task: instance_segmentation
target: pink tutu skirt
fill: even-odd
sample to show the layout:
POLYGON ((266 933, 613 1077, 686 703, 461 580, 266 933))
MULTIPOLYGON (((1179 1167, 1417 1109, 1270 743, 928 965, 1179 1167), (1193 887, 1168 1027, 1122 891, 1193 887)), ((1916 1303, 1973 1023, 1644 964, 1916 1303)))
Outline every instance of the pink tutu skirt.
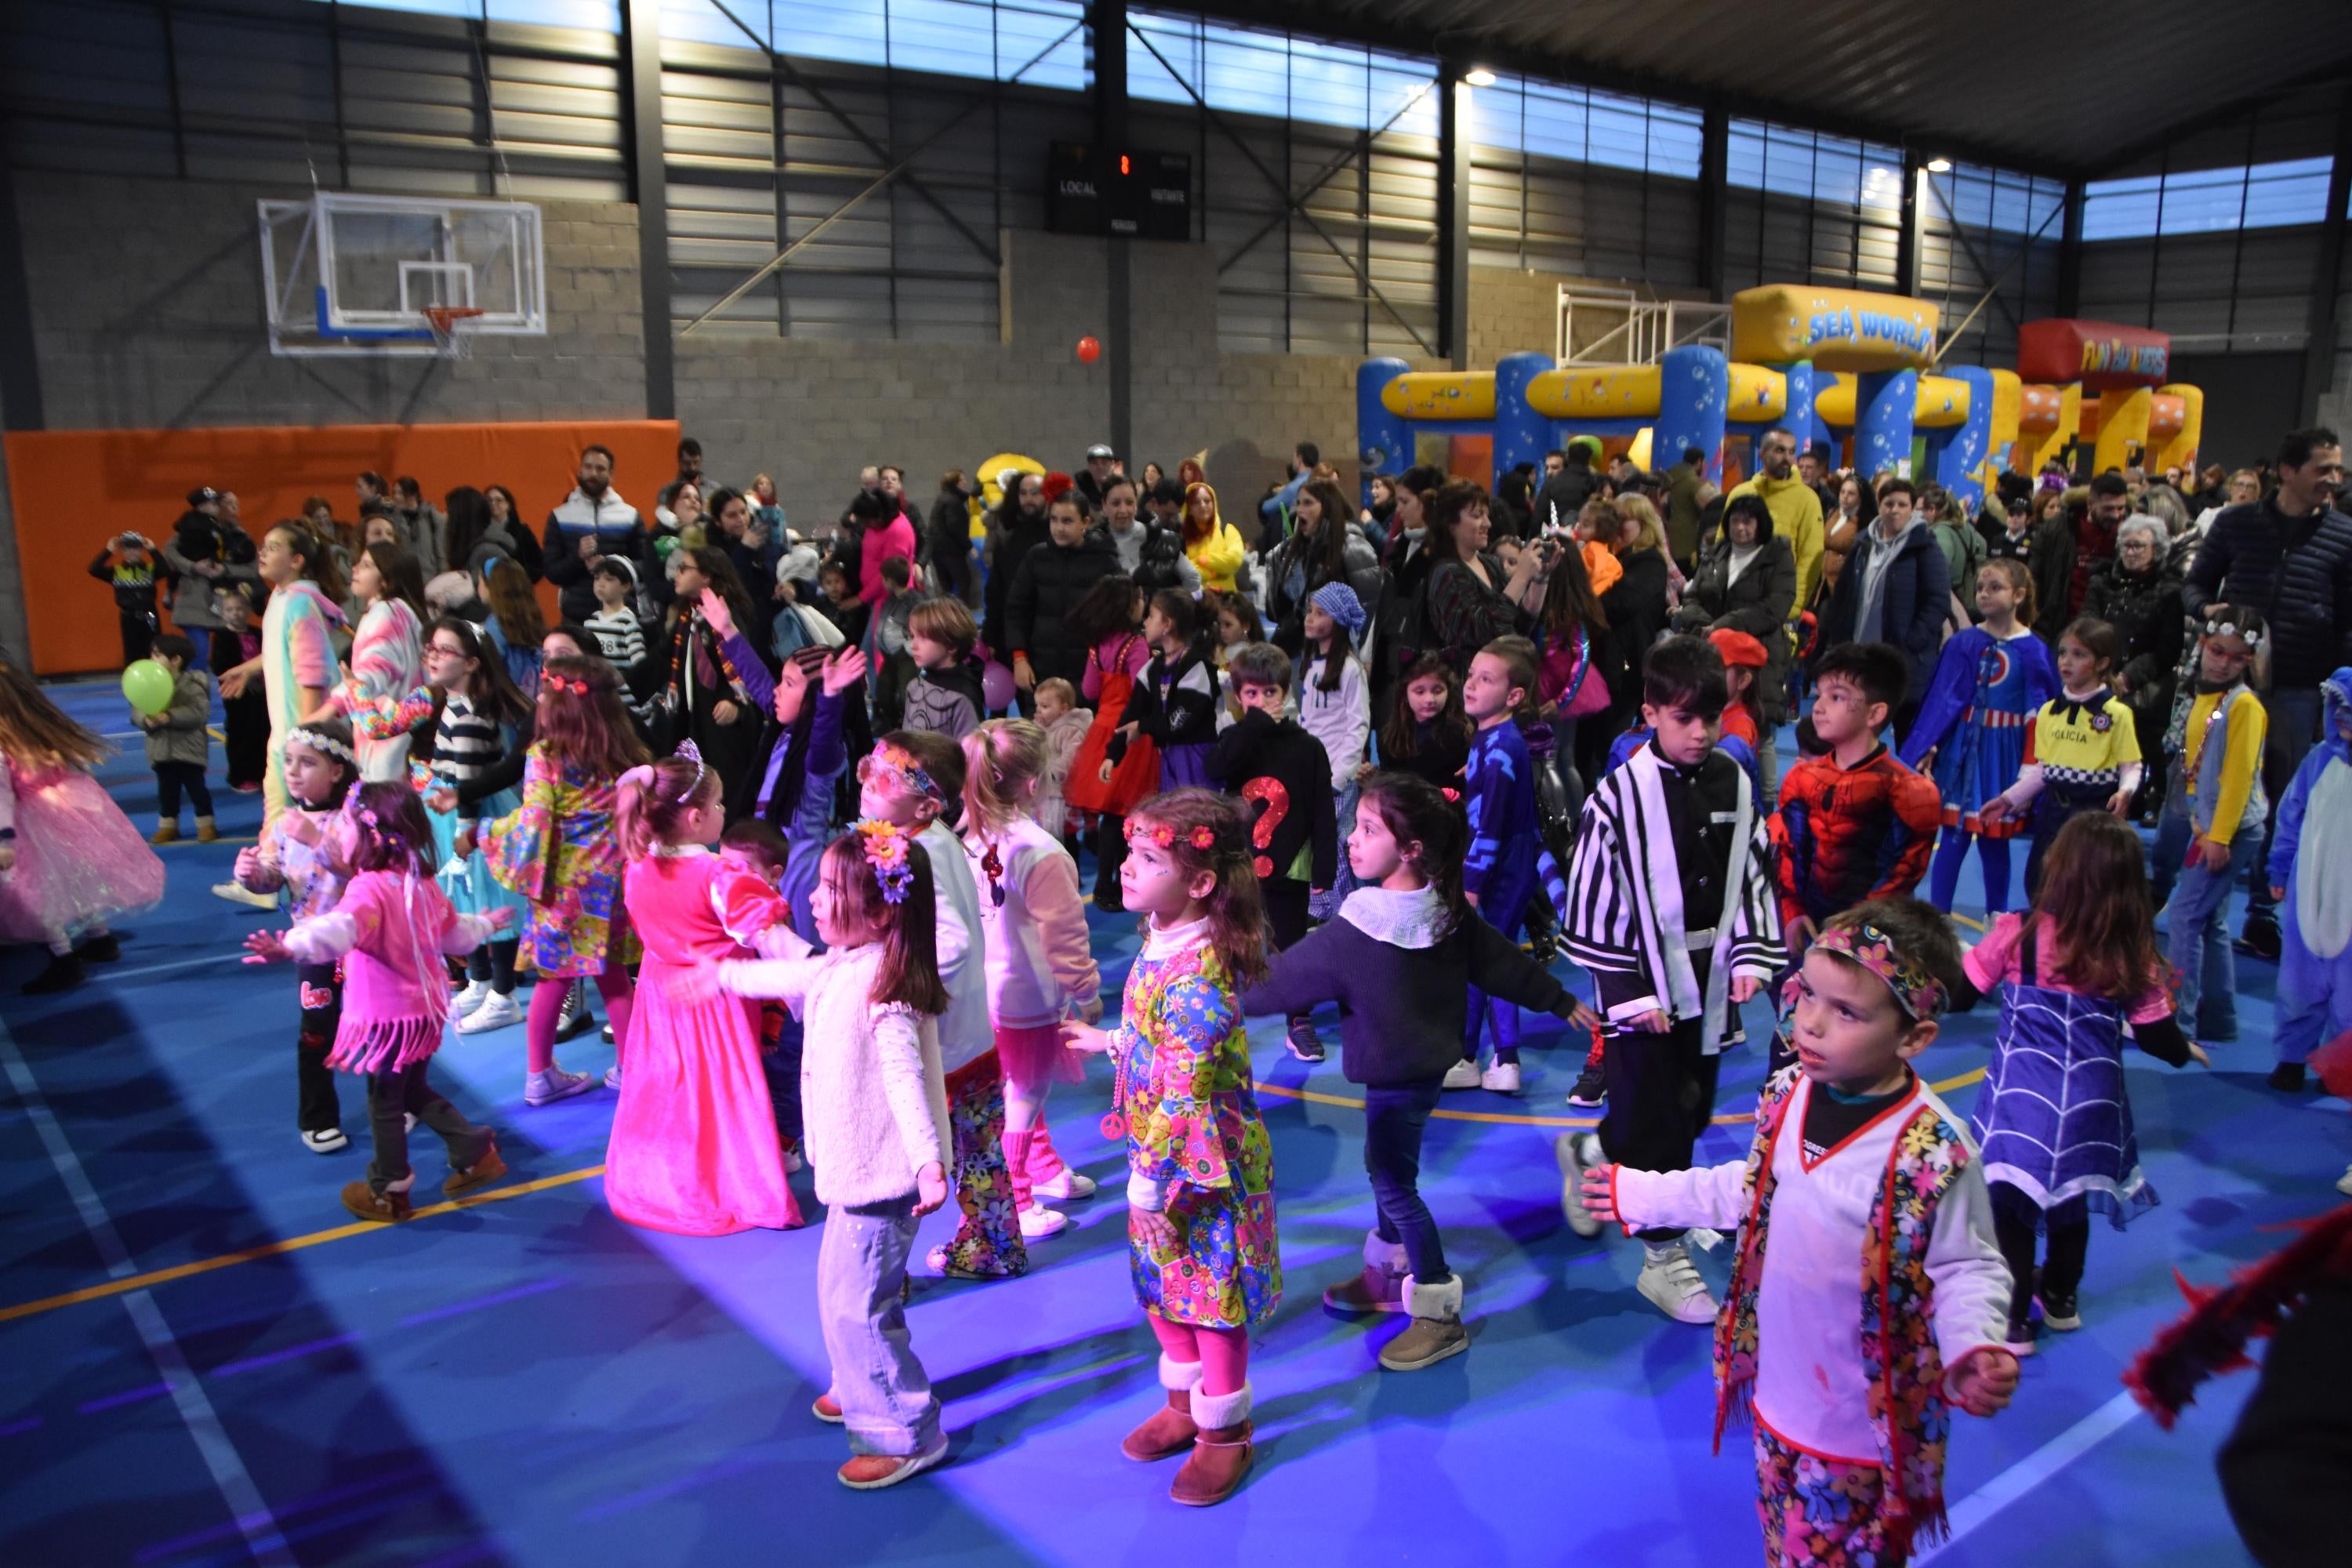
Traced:
POLYGON ((0 877, 0 941, 45 943, 75 935, 89 927, 152 908, 163 897, 165 877, 163 864, 94 777, 68 765, 28 770, 10 762, 16 795, 16 867, 0 877))
POLYGON ((1004 1078, 1011 1084, 1025 1087, 1045 1085, 1055 1082, 1077 1082, 1083 1080, 1083 1064, 1078 1053, 1064 1046, 1058 1023, 1028 1027, 994 1025, 993 1038, 1004 1078))

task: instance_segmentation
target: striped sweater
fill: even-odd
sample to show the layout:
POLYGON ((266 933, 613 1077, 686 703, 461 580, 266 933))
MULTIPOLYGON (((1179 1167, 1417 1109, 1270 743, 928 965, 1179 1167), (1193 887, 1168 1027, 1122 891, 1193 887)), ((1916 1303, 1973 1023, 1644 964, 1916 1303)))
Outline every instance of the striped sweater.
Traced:
POLYGON ((1684 921, 1685 844, 1678 839, 1665 801, 1661 760, 1645 747, 1595 785, 1585 805, 1569 880, 1562 931, 1566 953, 1595 974, 1612 999, 1606 1012, 1612 1029, 1621 1033, 1643 1014, 1664 1010, 1673 1020, 1703 1019, 1702 1048, 1710 1055, 1743 1038, 1737 1010, 1727 1005, 1728 984, 1737 975, 1768 982, 1785 962, 1769 842, 1746 773, 1727 759, 1710 755, 1706 765, 1730 769, 1736 788, 1728 863, 1720 871, 1724 914, 1702 949, 1712 955, 1703 988, 1690 958, 1693 938, 1684 921))

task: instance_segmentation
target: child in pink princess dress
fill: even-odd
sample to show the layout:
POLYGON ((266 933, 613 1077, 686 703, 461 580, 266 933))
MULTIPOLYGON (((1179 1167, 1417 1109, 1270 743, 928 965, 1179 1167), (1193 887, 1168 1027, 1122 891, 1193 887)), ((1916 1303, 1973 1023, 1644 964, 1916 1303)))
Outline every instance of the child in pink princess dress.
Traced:
POLYGON ((507 1171, 491 1130, 473 1124, 429 1084, 426 1069, 446 1032, 451 1001, 443 956, 463 956, 507 924, 512 910, 502 909, 482 916, 458 914, 433 879, 433 839, 421 801, 404 781, 361 785, 330 830, 329 854, 350 870, 342 896, 331 911, 300 921, 288 931, 259 931, 247 937, 248 963, 291 960, 309 964, 344 963, 342 1008, 329 1066, 366 1076, 374 1153, 366 1178, 345 1185, 341 1199, 361 1220, 390 1224, 411 1217, 414 1175, 407 1155, 407 1118, 413 1116, 442 1139, 451 1171, 441 1190, 451 1198, 481 1186, 507 1171))
POLYGON ((111 918, 152 906, 163 897, 164 876, 161 861, 90 773, 110 750, 100 739, 61 711, 15 663, 0 658, 0 942, 40 942, 48 948, 52 961, 23 991, 34 994, 61 991, 81 984, 84 963, 118 959, 121 947, 106 923, 111 918))
POLYGON ((805 1222, 791 1190, 761 1061, 757 1002, 721 993, 699 1001, 684 1001, 661 982, 667 974, 720 960, 744 957, 768 929, 789 920, 779 892, 754 868, 712 852, 726 825, 720 781, 688 742, 675 757, 631 769, 619 779, 616 828, 627 862, 624 895, 630 922, 645 942, 645 958, 624 1049, 626 1085, 613 1121, 604 1181, 607 1200, 617 1217, 647 1228, 690 1236, 725 1236, 751 1228, 794 1229, 805 1222))

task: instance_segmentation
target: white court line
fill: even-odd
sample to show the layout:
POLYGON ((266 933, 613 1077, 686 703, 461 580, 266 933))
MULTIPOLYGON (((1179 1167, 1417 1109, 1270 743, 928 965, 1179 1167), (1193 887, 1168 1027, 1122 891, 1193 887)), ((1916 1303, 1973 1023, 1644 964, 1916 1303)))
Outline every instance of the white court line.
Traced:
POLYGON ((233 949, 214 955, 112 972, 100 971, 96 978, 123 981, 207 965, 235 967, 242 963, 238 950, 233 949))
MULTIPOLYGON (((255 1561, 277 1568, 295 1568, 295 1560, 271 1512, 149 1291, 128 1292, 121 1300, 255 1561)), ((0 1062, 112 1279, 126 1279, 135 1271, 125 1247, 4 1022, 0 1022, 0 1062)))
POLYGON ((2134 1394, 2126 1391, 2116 1395, 2036 1451, 2007 1468, 1949 1510, 1950 1529, 1948 1537, 1914 1557, 1916 1563, 1926 1563, 2134 1420, 2141 1412, 2134 1394))

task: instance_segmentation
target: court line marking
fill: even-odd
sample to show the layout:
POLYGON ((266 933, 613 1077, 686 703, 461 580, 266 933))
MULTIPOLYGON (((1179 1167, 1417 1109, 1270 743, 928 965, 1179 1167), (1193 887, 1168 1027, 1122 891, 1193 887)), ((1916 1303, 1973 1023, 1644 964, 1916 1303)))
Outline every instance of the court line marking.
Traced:
POLYGON ((2005 1469, 1950 1509, 1948 1535, 1914 1560, 1922 1563, 1931 1560, 2137 1418, 2141 1409, 2132 1392, 2125 1390, 2038 1449, 2005 1469))
MULTIPOLYGON (((0 1309, 1 1323, 359 1236, 397 1227, 371 1222, 356 1222, 103 1283, 0 1309)), ((416 1209, 412 1219, 426 1218, 562 1186, 603 1175, 606 1167, 602 1163, 416 1209)), ((1590 1130, 1600 1126, 1599 1119, 1559 1118, 1439 1109, 1432 1118, 1478 1123, 1590 1130)), ((1254 1081, 1255 1090, 1287 1100, 1361 1110, 1363 1100, 1254 1081)), ((1928 1086, 1938 1094, 1981 1081, 1986 1070, 1979 1068, 1928 1086)), ((1744 1125, 1754 1121, 1753 1111, 1714 1117, 1715 1125, 1744 1125)))
MULTIPOLYGON (((357 1222, 194 1261, 0 1309, 0 1323, 75 1305, 365 1234, 391 1231, 399 1226, 373 1222, 357 1222)), ((601 1164, 487 1191, 415 1209, 411 1220, 436 1216, 576 1183, 604 1174, 606 1167, 601 1164)))
POLYGON ((236 1528, 256 1561, 271 1568, 294 1568, 295 1560, 275 1519, 152 1295, 133 1275, 129 1253, 5 1022, 0 1022, 0 1065, 73 1202, 78 1216, 119 1288, 105 1293, 122 1295, 125 1310, 157 1370, 236 1528))

